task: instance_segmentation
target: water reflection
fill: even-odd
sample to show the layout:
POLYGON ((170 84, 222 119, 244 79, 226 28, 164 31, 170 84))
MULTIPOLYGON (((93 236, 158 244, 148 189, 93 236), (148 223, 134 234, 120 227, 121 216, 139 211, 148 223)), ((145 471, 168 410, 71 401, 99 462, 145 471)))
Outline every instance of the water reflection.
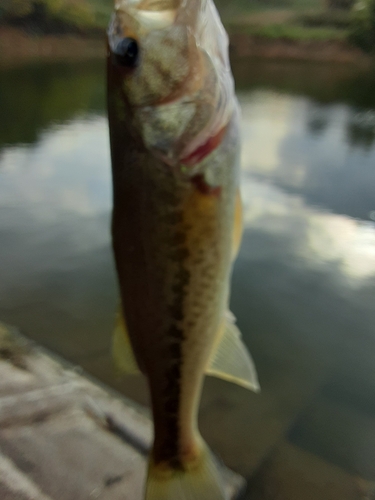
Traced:
POLYGON ((371 149, 375 141, 375 110, 353 110, 352 115, 348 121, 347 132, 348 142, 353 146, 362 147, 366 149, 371 149))
MULTIPOLYGON (((360 497, 350 492, 375 483, 375 405, 375 350, 373 297, 375 292, 375 177, 375 145, 373 135, 373 95, 367 103, 352 105, 353 93, 348 74, 328 78, 326 71, 317 76, 336 88, 342 99, 315 99, 311 83, 306 83, 305 96, 300 78, 298 91, 291 91, 288 71, 272 66, 249 76, 250 88, 239 92, 243 115, 242 189, 245 206, 245 230, 243 244, 234 271, 231 307, 258 366, 263 392, 261 397, 214 379, 207 380, 200 419, 203 433, 229 466, 248 476, 256 472, 252 485, 251 500, 277 497, 302 500, 313 482, 316 488, 314 498, 355 500, 360 497), (274 469, 280 475, 279 485, 289 479, 293 491, 269 494, 264 489, 274 469), (300 484, 296 478, 295 467, 302 467, 300 484), (328 492, 323 477, 330 481, 331 488, 328 492)), ((28 108, 16 104, 11 127, 0 128, 0 318, 21 327, 24 332, 72 360, 144 404, 148 400, 144 385, 141 379, 116 380, 110 363, 109 346, 117 294, 109 236, 111 196, 108 136, 103 104, 102 66, 79 68, 69 65, 58 71, 31 72, 33 98, 28 108), (51 108, 43 110, 43 93, 36 91, 51 79, 51 108)), ((6 87, 9 117, 20 92, 12 73, 6 87)))
POLYGON ((312 102, 309 107, 307 121, 307 128, 309 132, 313 135, 319 135, 323 133, 326 129, 329 123, 330 116, 329 109, 327 109, 327 106, 322 105, 312 102))
POLYGON ((341 64, 331 64, 304 62, 296 62, 281 60, 265 61, 244 58, 231 60, 236 82, 238 89, 253 90, 259 89, 268 90, 275 90, 292 95, 309 97, 318 103, 326 104, 337 103, 343 103, 364 109, 375 108, 375 67, 362 69, 349 65, 341 64))
POLYGON ((103 112, 103 85, 104 65, 102 61, 66 64, 62 63, 48 65, 44 64, 21 67, 10 69, 0 69, 0 107, 2 118, 0 122, 0 152, 3 145, 26 143, 32 143, 38 140, 40 133, 55 123, 61 123, 86 112, 103 112))
POLYGON ((252 230, 260 230, 293 241, 294 257, 305 267, 327 271, 326 266, 332 263, 339 278, 345 279, 345 283, 339 283, 343 286, 359 286, 370 277, 375 276, 375 224, 371 222, 366 222, 327 212, 314 209, 305 203, 301 196, 287 194, 278 188, 269 184, 260 182, 252 177, 246 177, 242 185, 243 195, 246 202, 245 223, 252 230))
POLYGON ((240 94, 245 121, 244 136, 243 163, 245 170, 260 178, 271 179, 288 192, 301 194, 312 205, 353 217, 368 220, 374 205, 373 187, 375 182, 375 143, 368 144, 368 129, 357 129, 361 139, 354 144, 347 140, 347 129, 352 122, 354 111, 345 104, 325 105, 326 121, 324 132, 319 134, 311 133, 311 114, 315 115, 316 111, 309 99, 278 94, 273 92, 255 91, 249 96, 240 94), (366 148, 362 147, 366 140, 366 148))
POLYGON ((110 187, 109 151, 105 117, 93 117, 86 119, 76 119, 64 125, 54 126, 40 135, 38 143, 33 147, 9 147, 3 150, 1 161, 2 182, 0 186, 0 206, 23 208, 29 212, 37 212, 38 217, 53 220, 63 212, 71 212, 81 215, 93 215, 110 209, 110 200, 108 195, 110 187))
POLYGON ((105 118, 92 115, 85 119, 78 118, 66 123, 50 127, 48 131, 39 132, 39 141, 33 146, 11 146, 3 149, 0 161, 0 241, 1 282, 0 289, 1 315, 3 319, 18 325, 33 337, 71 359, 75 359, 106 350, 108 345, 108 337, 102 332, 107 332, 113 316, 112 310, 115 297, 113 268, 109 242, 109 214, 111 203, 111 196, 108 133, 105 118))

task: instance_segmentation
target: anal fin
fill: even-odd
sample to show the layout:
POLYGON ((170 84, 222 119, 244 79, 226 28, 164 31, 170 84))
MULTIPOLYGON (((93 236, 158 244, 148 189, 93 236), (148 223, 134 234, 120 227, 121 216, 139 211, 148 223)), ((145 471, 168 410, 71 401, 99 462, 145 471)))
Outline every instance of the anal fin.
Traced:
POLYGON ((237 384, 245 388, 258 392, 260 391, 259 383, 255 365, 246 347, 241 338, 241 334, 235 323, 234 316, 230 313, 225 318, 226 322, 219 342, 206 370, 206 374, 220 378, 237 384))
POLYGON ((120 307, 119 309, 113 335, 112 350, 112 354, 115 366, 121 372, 129 374, 142 374, 137 364, 132 348, 125 321, 120 307))

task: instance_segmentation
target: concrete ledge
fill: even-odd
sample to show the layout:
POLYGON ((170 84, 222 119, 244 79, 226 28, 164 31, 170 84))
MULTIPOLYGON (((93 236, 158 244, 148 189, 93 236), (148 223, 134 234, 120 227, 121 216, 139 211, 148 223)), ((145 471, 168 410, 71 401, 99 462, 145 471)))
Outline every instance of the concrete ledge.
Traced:
MULTIPOLYGON (((142 500, 148 453, 152 439, 152 424, 145 411, 120 396, 116 397, 104 388, 58 362, 41 349, 33 345, 10 329, 0 324, 0 450, 0 499, 5 500, 88 500, 92 499, 111 500, 142 500)), ((226 469, 222 469, 229 497, 235 499, 245 486, 243 478, 226 469)))

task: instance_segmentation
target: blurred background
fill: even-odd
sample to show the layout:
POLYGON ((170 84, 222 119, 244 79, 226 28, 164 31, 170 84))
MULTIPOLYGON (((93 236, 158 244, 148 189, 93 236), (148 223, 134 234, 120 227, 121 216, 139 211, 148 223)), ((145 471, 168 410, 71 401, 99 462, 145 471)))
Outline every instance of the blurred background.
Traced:
MULTIPOLYGON (((245 208, 245 231, 241 251, 234 268, 231 306, 258 368, 262 391, 259 396, 216 379, 207 379, 200 413, 202 434, 227 465, 248 478, 248 500, 375 500, 375 4, 374 0, 216 0, 230 36, 232 66, 242 110, 242 191, 245 208)), ((28 336, 140 403, 149 404, 144 380, 136 377, 119 377, 112 367, 110 345, 118 294, 110 243, 111 182, 108 131, 105 106, 105 29, 112 7, 110 0, 1 0, 0 17, 0 319, 19 328, 28 336)))

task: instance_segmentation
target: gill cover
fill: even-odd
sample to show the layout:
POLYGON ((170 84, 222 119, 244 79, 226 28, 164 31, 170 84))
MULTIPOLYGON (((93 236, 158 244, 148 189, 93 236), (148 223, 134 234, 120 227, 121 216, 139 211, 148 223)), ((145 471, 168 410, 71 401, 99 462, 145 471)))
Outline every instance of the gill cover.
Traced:
POLYGON ((131 124, 140 134, 146 147, 168 164, 174 166, 180 164, 227 125, 232 115, 235 103, 233 82, 228 57, 228 39, 213 2, 209 0, 118 0, 109 30, 109 44, 112 54, 116 54, 116 49, 124 38, 136 40, 138 47, 138 62, 131 70, 122 72, 120 91, 131 109, 131 124))

